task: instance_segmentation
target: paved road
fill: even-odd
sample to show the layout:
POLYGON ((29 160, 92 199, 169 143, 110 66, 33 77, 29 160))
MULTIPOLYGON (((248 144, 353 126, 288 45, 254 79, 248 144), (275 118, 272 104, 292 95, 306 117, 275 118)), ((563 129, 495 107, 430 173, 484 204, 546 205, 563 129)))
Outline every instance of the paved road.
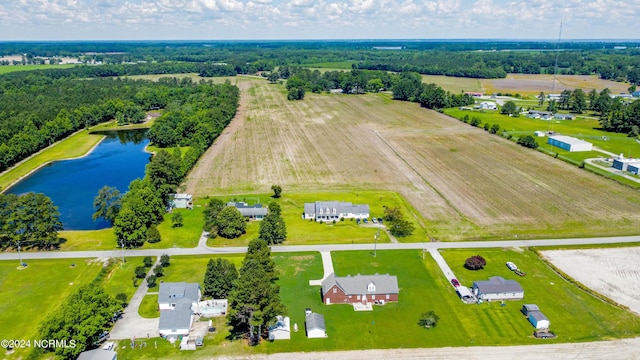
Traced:
MULTIPOLYGON (((618 237, 571 238, 564 239, 483 241, 451 242, 394 243, 381 243, 375 244, 378 250, 429 249, 477 248, 520 247, 537 246, 591 245, 600 244, 608 244, 636 242, 640 243, 640 236, 620 236, 618 237)), ((208 247, 200 245, 198 247, 188 248, 125 250, 125 256, 160 256, 165 253, 171 256, 191 255, 241 254, 246 252, 247 247, 208 247)), ((60 251, 22 252, 22 260, 37 259, 84 258, 91 258, 122 257, 122 250, 108 250, 106 251, 60 251)), ((336 244, 314 245, 278 245, 272 246, 272 252, 316 252, 362 250, 373 250, 374 243, 367 244, 336 244)), ((14 252, 0 254, 0 260, 18 260, 18 255, 14 252)))

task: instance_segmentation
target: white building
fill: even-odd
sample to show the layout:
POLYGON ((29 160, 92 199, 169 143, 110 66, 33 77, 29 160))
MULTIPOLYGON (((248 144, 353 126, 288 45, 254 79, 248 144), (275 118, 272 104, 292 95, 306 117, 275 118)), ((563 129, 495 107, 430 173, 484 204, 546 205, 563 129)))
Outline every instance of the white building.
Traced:
POLYGON ((555 135, 553 136, 549 136, 547 143, 560 148, 571 152, 590 151, 593 149, 593 145, 590 143, 573 137, 560 135, 555 135))
POLYGON ((305 325, 308 338, 327 338, 325 322, 323 315, 316 313, 311 313, 305 317, 305 325))
POLYGON ((197 311, 198 306, 201 296, 200 284, 196 283, 176 282, 168 282, 160 284, 158 295, 158 310, 170 310, 175 308, 178 301, 186 299, 192 310, 197 311))
POLYGON ((524 291, 518 282, 511 280, 505 280, 504 278, 497 276, 489 277, 489 280, 483 281, 478 281, 474 282, 472 287, 475 295, 480 299, 489 301, 494 300, 516 300, 523 299, 524 295, 524 291))
POLYGON ((285 317, 278 315, 276 324, 269 328, 269 340, 287 340, 291 339, 290 319, 289 317, 285 317))
POLYGON ((353 204, 350 202, 326 201, 317 201, 314 203, 305 203, 303 217, 305 219, 315 219, 315 221, 322 222, 337 220, 341 218, 349 218, 364 219, 370 216, 369 204, 353 204))

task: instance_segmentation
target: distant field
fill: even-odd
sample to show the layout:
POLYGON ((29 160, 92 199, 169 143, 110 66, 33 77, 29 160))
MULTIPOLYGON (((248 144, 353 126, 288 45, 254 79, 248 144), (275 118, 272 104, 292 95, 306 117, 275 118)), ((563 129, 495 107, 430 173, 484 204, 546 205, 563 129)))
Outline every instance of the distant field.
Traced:
POLYGON ((208 150, 188 176, 185 185, 186 191, 200 196, 263 193, 273 184, 279 184, 289 193, 309 193, 342 191, 389 190, 398 192, 425 220, 427 235, 433 240, 442 241, 468 239, 611 235, 637 233, 636 221, 640 220, 640 193, 542 154, 522 147, 442 114, 421 108, 416 104, 390 100, 389 94, 348 95, 308 94, 302 102, 288 102, 283 86, 243 77, 236 79, 242 91, 240 108, 237 117, 208 150))
POLYGON ((544 74, 508 74, 505 79, 482 79, 466 78, 432 75, 422 75, 423 83, 434 83, 447 91, 454 93, 459 93, 462 91, 483 92, 486 94, 491 94, 499 92, 526 95, 532 96, 537 95, 541 92, 550 93, 559 93, 566 89, 573 90, 578 88, 588 92, 595 88, 598 92, 608 87, 612 93, 627 93, 629 84, 600 79, 596 76, 576 75, 557 75, 554 85, 553 76, 544 74))
POLYGON ((554 85, 553 75, 548 75, 536 74, 532 75, 524 74, 508 74, 507 79, 483 79, 482 84, 485 93, 490 94, 498 92, 505 92, 535 95, 539 94, 541 91, 547 93, 559 93, 566 89, 570 90, 581 89, 588 92, 594 89, 599 92, 606 88, 610 89, 612 94, 623 93, 627 93, 629 84, 600 79, 595 75, 591 76, 585 75, 557 75, 556 80, 554 85))
POLYGON ((14 65, 6 66, 0 66, 0 74, 11 73, 9 72, 25 71, 29 71, 42 69, 69 68, 76 66, 75 64, 57 64, 55 65, 24 65, 12 66, 14 65))

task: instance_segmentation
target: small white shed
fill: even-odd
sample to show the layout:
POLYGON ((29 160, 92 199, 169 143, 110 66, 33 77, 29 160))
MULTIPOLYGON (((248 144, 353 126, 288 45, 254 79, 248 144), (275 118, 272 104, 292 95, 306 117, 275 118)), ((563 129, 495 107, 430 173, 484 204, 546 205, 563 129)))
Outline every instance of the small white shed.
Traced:
POLYGON ((310 313, 312 314, 306 316, 305 321, 305 325, 308 338, 327 338, 325 322, 323 315, 315 313, 310 313))
POLYGON ((550 322, 548 318, 540 311, 531 311, 530 313, 529 311, 528 319, 533 326, 537 329, 548 329, 550 326, 550 322))

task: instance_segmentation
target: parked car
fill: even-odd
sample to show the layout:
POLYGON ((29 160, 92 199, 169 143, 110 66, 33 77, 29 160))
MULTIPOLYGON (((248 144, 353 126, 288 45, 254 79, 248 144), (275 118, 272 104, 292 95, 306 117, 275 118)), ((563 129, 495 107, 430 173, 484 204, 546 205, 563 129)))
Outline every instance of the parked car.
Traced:
POLYGON ((104 331, 104 332, 101 333, 98 338, 97 343, 101 343, 109 339, 110 335, 109 332, 104 331))
POLYGON ((363 221, 363 223, 367 224, 368 223, 368 219, 364 218, 363 221))
POLYGON ((512 262, 506 262, 506 266, 512 271, 514 271, 518 269, 518 267, 512 262))
POLYGON ((458 287, 460 286, 460 284, 458 280, 454 278, 450 280, 452 281, 451 282, 453 286, 458 287))
POLYGON ((357 220, 356 218, 356 223, 359 224, 361 223, 359 222, 361 222, 359 218, 357 220))
POLYGON ((372 220, 372 223, 377 223, 377 219, 376 218, 372 218, 371 222, 372 220))
POLYGON ((383 218, 379 218, 377 219, 379 223, 383 223, 383 218))

